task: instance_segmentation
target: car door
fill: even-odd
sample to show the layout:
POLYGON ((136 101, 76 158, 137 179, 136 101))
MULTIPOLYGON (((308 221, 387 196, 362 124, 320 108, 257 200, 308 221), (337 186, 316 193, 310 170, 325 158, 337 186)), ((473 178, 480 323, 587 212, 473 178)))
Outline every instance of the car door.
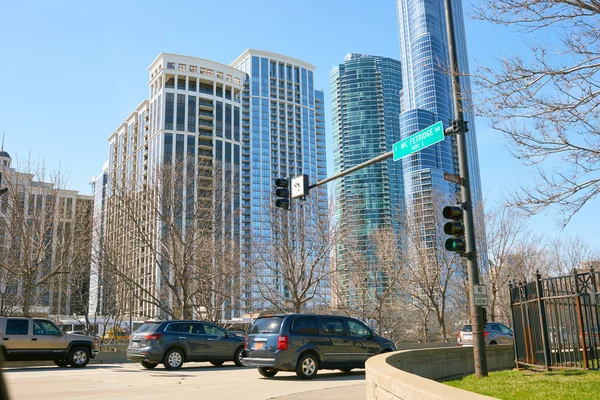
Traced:
POLYGON ((347 336, 346 327, 343 318, 337 317, 325 317, 321 316, 319 319, 319 346, 323 355, 323 360, 320 360, 324 366, 341 368, 349 365, 351 359, 348 353, 350 350, 351 342, 347 336))
POLYGON ((202 324, 198 322, 184 322, 179 322, 179 336, 180 340, 185 340, 187 348, 187 353, 189 361, 199 361, 205 358, 206 354, 207 341, 204 334, 204 330, 202 324))
POLYGON ((365 325, 357 320, 351 319, 346 320, 348 327, 349 337, 352 343, 350 352, 349 352, 351 360, 350 361, 355 368, 364 368, 365 361, 370 357, 378 353, 380 349, 380 347, 373 339, 372 331, 365 325))
POLYGON ((38 359, 53 359, 57 353, 64 353, 67 347, 65 334, 55 325, 51 321, 39 319, 33 319, 33 330, 31 338, 31 357, 38 359))
POLYGON ((488 325, 490 330, 493 334, 493 337, 489 340, 490 344, 491 342, 495 342, 498 344, 507 344, 507 342, 506 333, 501 329, 500 324, 496 323, 492 323, 488 325))
POLYGON ((513 344, 513 333, 511 329, 503 324, 498 324, 500 329, 503 333, 503 340, 502 344, 513 344))
POLYGON ((206 356, 208 360, 229 360, 233 359, 233 356, 239 341, 234 341, 235 339, 229 337, 226 331, 214 325, 206 323, 203 323, 204 332, 207 340, 207 354, 206 356))
POLYGON ((19 318, 7 318, 6 321, 4 333, 2 337, 2 344, 5 348, 8 361, 14 360, 17 361, 30 359, 31 338, 30 334, 31 330, 31 322, 29 319, 19 318))

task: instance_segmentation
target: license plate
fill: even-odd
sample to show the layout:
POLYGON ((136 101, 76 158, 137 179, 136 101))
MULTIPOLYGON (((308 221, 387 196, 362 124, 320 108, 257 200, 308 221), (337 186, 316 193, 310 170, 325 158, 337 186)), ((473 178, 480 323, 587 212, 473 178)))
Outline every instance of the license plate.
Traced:
POLYGON ((140 342, 132 342, 131 347, 138 347, 140 346, 140 342))
POLYGON ((264 348, 264 343, 262 342, 255 342, 254 345, 254 350, 260 350, 264 348))
POLYGON ((464 334, 464 338, 467 339, 472 339, 472 334, 464 334))

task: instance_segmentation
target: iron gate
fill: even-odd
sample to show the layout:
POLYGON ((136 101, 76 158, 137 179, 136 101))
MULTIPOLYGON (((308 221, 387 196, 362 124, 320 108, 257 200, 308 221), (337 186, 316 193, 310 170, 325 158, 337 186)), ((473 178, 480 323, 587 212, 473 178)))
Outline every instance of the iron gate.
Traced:
POLYGON ((542 279, 538 271, 533 282, 510 283, 509 287, 514 336, 515 358, 516 364, 543 366, 547 369, 551 367, 600 369, 599 358, 599 296, 597 283, 599 275, 591 268, 589 272, 580 272, 574 271, 572 275, 542 279))

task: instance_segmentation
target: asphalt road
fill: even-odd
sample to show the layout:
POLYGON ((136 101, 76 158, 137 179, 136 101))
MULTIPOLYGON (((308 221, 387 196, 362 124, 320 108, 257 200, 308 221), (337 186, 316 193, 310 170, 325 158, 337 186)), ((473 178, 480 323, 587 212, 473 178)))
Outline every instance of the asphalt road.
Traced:
POLYGON ((364 379, 364 370, 357 370, 345 375, 339 371, 321 370, 315 379, 307 381, 298 379, 295 373, 279 372, 274 378, 264 378, 253 368, 239 368, 228 362, 219 368, 206 363, 192 363, 184 365, 180 371, 167 371, 161 365, 153 370, 145 370, 138 363, 88 365, 83 369, 59 368, 54 366, 4 369, 4 372, 11 400, 128 399, 159 399, 163 400, 180 399, 226 400, 231 399, 256 400, 274 399, 287 400, 316 400, 320 399, 335 400, 356 400, 365 398, 364 379))

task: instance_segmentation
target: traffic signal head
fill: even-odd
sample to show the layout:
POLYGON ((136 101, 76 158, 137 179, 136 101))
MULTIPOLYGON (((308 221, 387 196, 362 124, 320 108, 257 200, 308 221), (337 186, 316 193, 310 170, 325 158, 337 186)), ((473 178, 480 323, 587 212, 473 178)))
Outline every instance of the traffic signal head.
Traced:
POLYGON ((446 250, 459 253, 464 253, 466 249, 466 245, 464 237, 463 209, 459 206, 446 206, 442 212, 444 218, 452 220, 444 224, 444 233, 453 236, 453 238, 448 238, 445 243, 446 250))
POLYGON ((289 179, 283 178, 276 178, 275 181, 276 190, 275 193, 277 198, 276 201, 276 207, 288 210, 290 209, 290 198, 289 183, 289 179))

